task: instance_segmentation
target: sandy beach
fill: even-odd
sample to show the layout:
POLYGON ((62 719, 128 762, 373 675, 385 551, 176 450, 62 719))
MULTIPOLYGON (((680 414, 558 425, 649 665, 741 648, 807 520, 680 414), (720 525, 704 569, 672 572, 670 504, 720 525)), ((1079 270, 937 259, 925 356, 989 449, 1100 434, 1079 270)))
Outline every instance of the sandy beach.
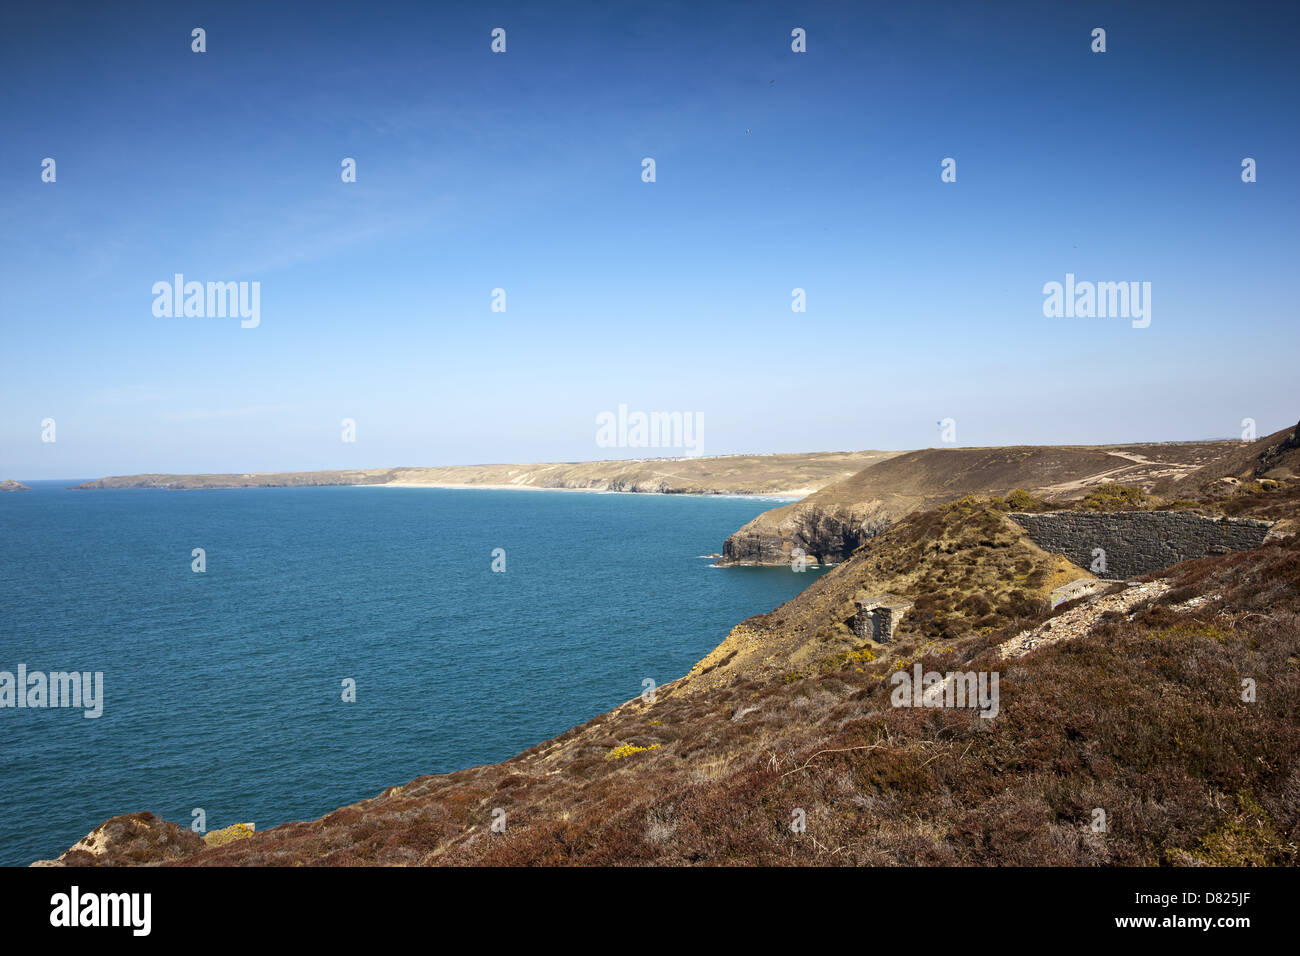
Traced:
POLYGON ((378 484, 360 484, 347 486, 361 488, 423 488, 477 490, 516 490, 638 495, 661 495, 679 497, 726 498, 784 501, 796 501, 808 496, 816 489, 797 489, 761 494, 636 491, 626 491, 596 488, 576 488, 520 484, 460 483, 395 481, 378 484))

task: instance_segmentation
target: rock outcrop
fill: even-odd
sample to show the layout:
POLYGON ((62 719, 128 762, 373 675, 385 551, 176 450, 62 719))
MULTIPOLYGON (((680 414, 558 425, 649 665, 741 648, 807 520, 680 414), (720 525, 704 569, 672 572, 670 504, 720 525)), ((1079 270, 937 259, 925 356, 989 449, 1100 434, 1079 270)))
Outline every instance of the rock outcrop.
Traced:
POLYGON ((839 563, 871 537, 888 526, 894 516, 886 513, 865 514, 852 509, 842 512, 794 503, 766 512, 725 539, 721 565, 775 565, 789 562, 797 550, 820 564, 839 563))
POLYGON ((148 812, 118 815, 102 823, 56 859, 36 861, 31 866, 117 866, 174 861, 192 855, 205 847, 205 841, 200 835, 148 812))
POLYGON ((27 491, 31 489, 22 483, 12 480, 0 481, 0 493, 7 492, 12 492, 27 491))

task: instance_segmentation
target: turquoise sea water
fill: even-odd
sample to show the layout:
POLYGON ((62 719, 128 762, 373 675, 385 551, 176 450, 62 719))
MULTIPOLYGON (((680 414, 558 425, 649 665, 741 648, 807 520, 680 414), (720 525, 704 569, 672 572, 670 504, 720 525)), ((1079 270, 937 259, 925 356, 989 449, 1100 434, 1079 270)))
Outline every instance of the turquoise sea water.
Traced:
POLYGON ((727 534, 777 502, 771 500, 518 491, 369 488, 319 488, 192 491, 69 491, 69 482, 35 482, 30 493, 0 494, 0 671, 103 671, 103 716, 87 720, 79 710, 0 708, 0 864, 19 865, 58 854, 108 816, 145 809, 188 826, 195 808, 204 809, 209 829, 252 820, 259 828, 317 816, 418 776, 502 760, 640 694, 647 676, 660 685, 681 676, 745 617, 773 609, 816 578, 784 568, 715 569, 702 556, 719 550, 727 534), (495 548, 505 549, 506 573, 491 572, 495 548), (356 680, 356 703, 343 702, 343 679, 356 680), (191 570, 195 547, 206 550, 206 572, 191 570))

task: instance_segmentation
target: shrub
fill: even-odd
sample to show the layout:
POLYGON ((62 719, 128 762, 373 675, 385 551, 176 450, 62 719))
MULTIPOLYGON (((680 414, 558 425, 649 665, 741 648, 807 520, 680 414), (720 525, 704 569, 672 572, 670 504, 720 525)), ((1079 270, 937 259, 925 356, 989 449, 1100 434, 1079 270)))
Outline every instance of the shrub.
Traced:
POLYGON ((1100 511, 1131 510, 1140 510, 1151 504, 1152 498, 1143 488, 1113 483, 1104 483, 1087 494, 1080 503, 1081 508, 1100 511))
POLYGON ((1035 498, 1027 491, 1023 489, 1016 489, 1006 496, 1005 502, 1009 510, 1016 512, 1022 512, 1042 510, 1045 506, 1043 502, 1035 498))
POLYGON ((657 749, 661 746, 657 743, 646 747, 640 747, 630 744, 626 744, 613 748, 605 757, 606 761, 621 759, 641 752, 645 752, 657 749))

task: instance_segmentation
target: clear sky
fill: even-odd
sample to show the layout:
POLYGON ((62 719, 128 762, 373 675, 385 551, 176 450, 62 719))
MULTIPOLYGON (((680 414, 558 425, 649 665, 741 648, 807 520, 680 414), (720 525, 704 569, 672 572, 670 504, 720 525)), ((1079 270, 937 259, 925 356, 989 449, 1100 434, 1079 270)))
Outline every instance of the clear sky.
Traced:
POLYGON ((1237 437, 1247 416, 1263 435, 1300 419, 1298 24, 1295 4, 1102 2, 773 4, 741 3, 222 3, 4 4, 0 24, 0 478, 90 477, 139 472, 245 471, 633 457, 648 452, 596 446, 596 415, 618 409, 691 412, 702 420, 704 454, 937 446, 947 417, 960 445, 1078 443, 1237 437), (1151 325, 1136 330, 1127 318, 1045 318, 1043 286, 1070 273, 1081 280, 1151 282, 1151 325), (260 282, 260 325, 244 329, 237 318, 155 317, 153 285, 178 273, 193 281, 260 282), (1242 183, 1242 158, 1256 159, 1258 182, 1242 183), (957 182, 940 182, 943 158, 957 160, 957 182), (1093 27, 1106 29, 1106 53, 1091 52, 1093 27), (193 27, 206 30, 206 53, 191 52, 193 27), (341 181, 343 158, 356 159, 357 182, 341 181), (792 312, 792 289, 806 289, 807 312, 792 312), (806 29, 806 53, 791 51, 793 28, 806 29), (506 53, 490 50, 495 27, 506 29, 506 53), (356 420, 356 442, 342 441, 341 419, 356 420), (42 182, 43 158, 56 160, 56 182, 42 182), (491 311, 494 288, 506 290, 506 312, 491 311), (655 159, 656 182, 642 181, 644 157, 655 159), (41 441, 45 418, 56 421, 56 442, 41 441))

